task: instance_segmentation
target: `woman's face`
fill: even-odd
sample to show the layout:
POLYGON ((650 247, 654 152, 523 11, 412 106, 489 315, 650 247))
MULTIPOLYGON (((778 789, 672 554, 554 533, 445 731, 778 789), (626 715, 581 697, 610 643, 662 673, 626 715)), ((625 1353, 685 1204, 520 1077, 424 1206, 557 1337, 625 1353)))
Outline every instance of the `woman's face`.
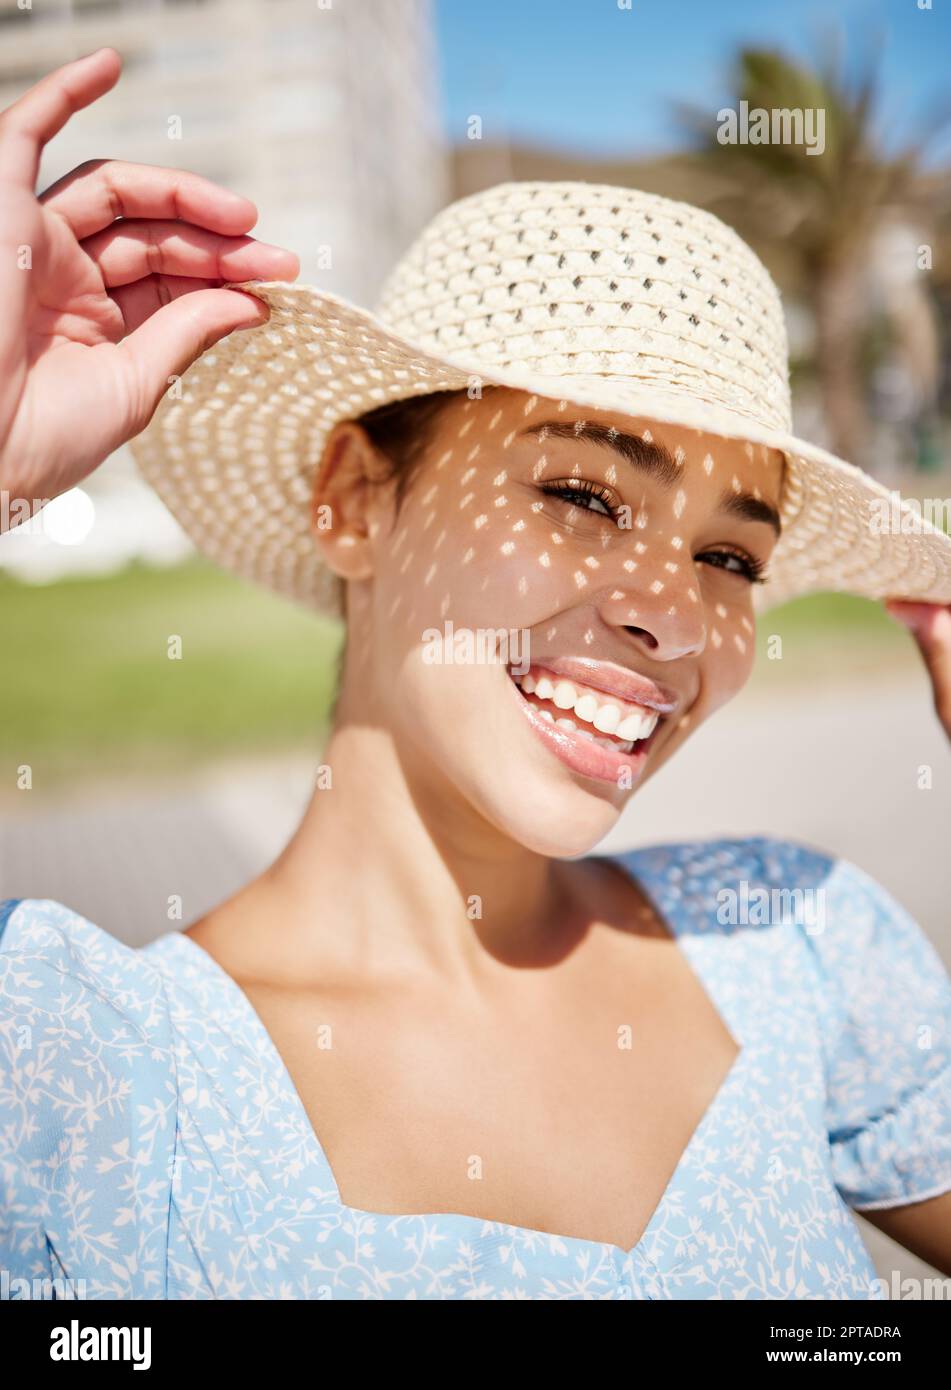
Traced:
POLYGON ((754 659, 753 572, 765 568, 778 535, 768 519, 779 512, 783 459, 776 451, 683 428, 505 389, 448 403, 396 515, 395 484, 362 484, 373 469, 373 451, 363 431, 348 422, 330 436, 316 502, 329 504, 334 523, 316 534, 328 562, 348 580, 349 643, 337 721, 374 726, 392 739, 409 781, 445 811, 473 812, 536 853, 562 858, 585 854, 609 831, 627 801, 706 718, 742 689, 754 659))

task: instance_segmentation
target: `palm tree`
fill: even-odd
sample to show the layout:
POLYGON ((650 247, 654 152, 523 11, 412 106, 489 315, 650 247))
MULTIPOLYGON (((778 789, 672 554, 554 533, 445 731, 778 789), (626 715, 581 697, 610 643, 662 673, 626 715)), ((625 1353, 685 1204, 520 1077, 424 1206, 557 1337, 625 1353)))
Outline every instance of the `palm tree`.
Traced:
MULTIPOLYGON (((805 144, 721 144, 707 114, 681 107, 680 115, 695 135, 698 155, 725 178, 725 191, 713 209, 758 245, 766 258, 784 263, 814 312, 821 398, 832 449, 859 463, 865 456, 868 428, 862 360, 863 332, 867 318, 865 276, 875 236, 897 206, 919 203, 916 187, 926 143, 947 123, 947 108, 925 124, 928 134, 893 155, 883 151, 876 132, 880 64, 877 53, 867 57, 852 76, 846 71, 839 35, 831 35, 814 67, 804 66, 778 51, 750 48, 739 51, 733 81, 734 98, 756 108, 824 111, 824 152, 810 155, 805 144)), ((908 291, 919 303, 903 305, 904 322, 934 323, 930 295, 920 277, 908 291)), ((921 342, 935 342, 937 335, 925 329, 921 342)))

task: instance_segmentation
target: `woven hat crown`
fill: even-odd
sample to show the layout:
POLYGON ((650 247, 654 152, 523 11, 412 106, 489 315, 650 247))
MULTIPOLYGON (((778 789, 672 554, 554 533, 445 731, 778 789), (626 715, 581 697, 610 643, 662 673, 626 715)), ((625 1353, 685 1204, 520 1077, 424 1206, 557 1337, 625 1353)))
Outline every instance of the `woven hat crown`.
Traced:
POLYGON ((509 182, 459 200, 436 214, 390 273, 379 296, 375 315, 395 332, 442 356, 483 360, 487 368, 517 369, 564 380, 582 376, 653 391, 665 398, 704 402, 768 429, 791 430, 786 328, 779 292, 760 260, 733 230, 707 211, 638 190, 580 182, 509 182))

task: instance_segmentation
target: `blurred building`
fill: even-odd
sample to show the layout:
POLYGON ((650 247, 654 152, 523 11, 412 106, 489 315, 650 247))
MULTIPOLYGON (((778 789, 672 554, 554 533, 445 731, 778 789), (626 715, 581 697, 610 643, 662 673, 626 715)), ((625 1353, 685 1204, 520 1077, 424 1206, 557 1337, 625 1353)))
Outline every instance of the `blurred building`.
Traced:
MULTIPOLYGON (((34 82, 64 62, 108 44, 124 57, 117 86, 71 120, 44 152, 37 188, 41 191, 84 160, 102 157, 194 170, 253 199, 260 213, 252 236, 293 249, 301 258, 301 279, 371 306, 388 269, 431 215, 449 200, 449 159, 439 127, 436 59, 429 0, 90 0, 0 0, 0 108, 6 107, 34 82)), ((41 533, 0 535, 0 566, 46 578, 79 568, 108 569, 133 553, 175 559, 190 546, 153 493, 140 482, 126 450, 120 450, 87 483, 97 519, 83 543, 62 547, 41 533)))

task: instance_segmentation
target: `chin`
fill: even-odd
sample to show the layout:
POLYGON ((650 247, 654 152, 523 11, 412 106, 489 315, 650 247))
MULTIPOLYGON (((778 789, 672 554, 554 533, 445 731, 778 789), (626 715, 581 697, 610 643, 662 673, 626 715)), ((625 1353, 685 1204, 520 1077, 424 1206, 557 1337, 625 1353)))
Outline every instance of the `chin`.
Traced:
POLYGON ((585 856, 611 831, 633 792, 582 777, 564 767, 544 746, 523 745, 519 739, 501 756, 497 748, 487 750, 457 782, 470 804, 489 822, 513 841, 536 854, 558 859, 585 856))
POLYGON ((438 668, 411 682, 400 707, 417 711, 415 717, 402 725, 401 736, 413 748, 412 761, 423 773, 420 784, 430 787, 432 815, 455 820, 451 802, 456 801, 517 844, 544 857, 569 859, 587 855, 613 828, 632 795, 645 780, 672 730, 664 717, 647 721, 636 740, 605 735, 582 719, 575 708, 573 720, 536 690, 523 691, 524 678, 499 664, 473 674, 473 668, 438 668))
POLYGON ((605 814, 595 821, 580 826, 575 819, 566 814, 551 813, 545 818, 521 819, 515 820, 509 815, 503 823, 496 823, 511 839, 533 853, 553 859, 571 859, 585 856, 606 836, 618 819, 617 813, 605 806, 605 814))

